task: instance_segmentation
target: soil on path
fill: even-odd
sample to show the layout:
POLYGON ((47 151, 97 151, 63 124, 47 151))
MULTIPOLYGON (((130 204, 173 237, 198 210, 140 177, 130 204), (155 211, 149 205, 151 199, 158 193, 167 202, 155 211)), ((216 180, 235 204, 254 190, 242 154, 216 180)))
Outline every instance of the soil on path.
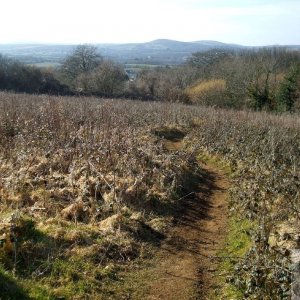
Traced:
MULTIPOLYGON (((210 299, 209 294, 217 285, 216 270, 218 262, 216 255, 222 246, 226 232, 226 226, 228 211, 227 203, 229 182, 225 174, 220 170, 211 165, 199 162, 202 171, 202 175, 195 184, 193 193, 182 201, 181 208, 175 220, 175 225, 162 245, 155 257, 153 266, 149 272, 149 283, 144 288, 143 299, 153 300, 158 299, 163 300, 210 299)), ((178 150, 181 146, 181 142, 177 140, 176 141, 168 140, 165 144, 166 148, 171 151, 178 150)))

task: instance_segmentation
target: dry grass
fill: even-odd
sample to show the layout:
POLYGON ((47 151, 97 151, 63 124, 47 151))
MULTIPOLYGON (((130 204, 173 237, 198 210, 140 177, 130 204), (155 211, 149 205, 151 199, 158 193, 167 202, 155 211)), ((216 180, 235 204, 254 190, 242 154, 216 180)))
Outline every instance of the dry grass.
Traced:
POLYGON ((216 98, 219 98, 223 96, 226 89, 226 84, 225 80, 221 79, 213 79, 211 80, 207 80, 199 82, 190 87, 186 89, 186 92, 189 97, 193 103, 208 104, 213 104, 219 100, 216 98))
MULTIPOLYGON (((235 172, 235 187, 232 191, 234 212, 263 225, 264 231, 253 233, 253 239, 258 236, 266 238, 275 234, 277 225, 289 220, 296 220, 288 226, 294 227, 299 216, 299 134, 300 120, 297 116, 285 115, 277 116, 264 113, 238 112, 188 106, 178 104, 72 97, 31 96, 19 94, 0 93, 0 206, 2 247, 0 257, 0 274, 10 284, 0 291, 0 297, 15 297, 25 294, 35 299, 54 299, 61 296, 70 299, 96 299, 107 298, 105 286, 110 282, 116 281, 121 270, 127 269, 130 262, 146 257, 153 245, 158 245, 166 229, 171 223, 173 211, 186 180, 185 172, 193 163, 193 153, 203 152, 222 156, 235 172), (169 152, 164 148, 163 137, 179 133, 189 134, 183 140, 191 145, 194 152, 177 151, 169 152)), ((249 259, 254 266, 267 264, 269 258, 274 259, 274 250, 264 249, 258 244, 262 260, 249 259)), ((283 256, 276 256, 276 265, 284 265, 283 256)), ((243 280, 247 281, 251 275, 242 273, 243 280)))
POLYGON ((180 190, 184 184, 186 167, 190 164, 190 156, 183 152, 169 153, 164 150, 162 138, 154 134, 152 130, 165 126, 186 126, 189 122, 189 108, 181 106, 188 114, 183 114, 173 105, 153 103, 142 103, 126 101, 101 100, 94 98, 60 98, 45 96, 31 96, 0 93, 0 201, 1 225, 3 246, 1 255, 3 267, 17 276, 29 295, 44 293, 51 297, 61 296, 98 298, 104 279, 111 275, 107 268, 111 263, 119 265, 125 264, 145 253, 143 249, 159 242, 172 217, 172 211, 180 197, 180 190), (81 287, 84 281, 93 288, 81 287), (37 287, 43 292, 36 292, 37 287))
POLYGON ((300 199, 299 195, 300 179, 300 162, 299 157, 300 142, 299 117, 288 115, 277 116, 264 113, 236 112, 220 110, 207 109, 200 113, 195 123, 199 126, 190 137, 192 138, 191 145, 201 152, 215 154, 230 164, 233 174, 233 186, 231 190, 232 200, 231 198, 232 213, 243 220, 250 220, 254 227, 246 233, 251 239, 252 246, 246 256, 240 259, 234 258, 234 253, 226 255, 234 266, 231 270, 235 270, 234 274, 227 275, 227 280, 241 291, 243 296, 252 299, 276 299, 279 294, 281 299, 287 299, 291 277, 289 271, 289 253, 292 248, 299 248, 299 211, 300 199))

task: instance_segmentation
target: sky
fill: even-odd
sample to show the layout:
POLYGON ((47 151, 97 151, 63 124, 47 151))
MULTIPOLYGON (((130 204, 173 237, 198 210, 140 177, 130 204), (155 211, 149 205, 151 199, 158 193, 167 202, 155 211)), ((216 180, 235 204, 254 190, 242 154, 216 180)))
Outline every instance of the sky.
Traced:
POLYGON ((119 43, 144 42, 163 38, 184 41, 213 40, 229 43, 235 43, 245 45, 251 45, 300 44, 300 0, 176 0, 23 0, 1 0, 0 29, 0 43, 24 43, 28 42, 69 44, 90 43, 119 43))

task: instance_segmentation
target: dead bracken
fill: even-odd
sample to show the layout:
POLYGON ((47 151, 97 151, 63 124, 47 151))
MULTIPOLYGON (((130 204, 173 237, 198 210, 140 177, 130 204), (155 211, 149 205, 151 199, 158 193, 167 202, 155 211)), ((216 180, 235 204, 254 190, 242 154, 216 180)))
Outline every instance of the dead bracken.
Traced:
POLYGON ((219 157, 233 170, 230 206, 231 213, 249 221, 253 225, 247 233, 251 240, 251 246, 245 257, 236 257, 231 262, 235 267, 228 276, 226 285, 235 286, 244 296, 262 299, 272 299, 276 293, 286 297, 290 280, 289 274, 285 271, 289 266, 289 247, 299 247, 299 173, 300 157, 299 118, 289 115, 277 116, 264 113, 250 113, 166 103, 100 99, 89 97, 74 97, 34 96, 1 92, 0 100, 0 281, 9 282, 3 290, 9 297, 12 288, 29 298, 108 299, 117 295, 118 291, 109 288, 118 284, 122 286, 123 273, 129 273, 153 254, 166 235, 183 200, 194 191, 190 180, 193 174, 201 171, 196 161, 197 154, 219 157), (5 128, 13 128, 14 135, 9 134, 5 128), (178 147, 179 140, 183 142, 183 147, 178 147))

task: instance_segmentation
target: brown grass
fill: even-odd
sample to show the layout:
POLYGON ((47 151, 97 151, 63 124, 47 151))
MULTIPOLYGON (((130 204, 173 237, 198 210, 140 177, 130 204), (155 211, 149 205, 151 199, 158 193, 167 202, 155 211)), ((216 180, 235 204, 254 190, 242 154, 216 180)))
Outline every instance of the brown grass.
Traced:
MULTIPOLYGON (((273 253, 284 253, 284 249, 273 243, 272 249, 264 243, 277 232, 281 235, 282 228, 277 225, 291 221, 290 227, 295 227, 299 218, 299 178, 300 120, 298 116, 223 110, 166 103, 144 102, 77 97, 33 96, 1 92, 0 97, 0 199, 1 233, 5 235, 0 257, 0 273, 23 289, 31 297, 71 297, 98 299, 105 290, 102 285, 115 279, 123 267, 145 255, 153 245, 159 245, 165 230, 168 226, 186 181, 186 172, 194 163, 194 157, 199 151, 216 155, 223 158, 235 172, 232 194, 232 211, 261 225, 263 230, 251 233, 252 239, 260 241, 255 248, 260 256, 251 255, 249 270, 236 275, 242 281, 242 291, 252 279, 251 269, 263 265, 262 272, 268 269, 267 278, 285 266, 284 256, 273 253), (163 136, 181 132, 185 142, 193 150, 168 152, 163 136), (5 240, 8 234, 16 244, 10 247, 5 240)), ((271 281, 266 283, 276 292, 281 290, 277 282, 271 281)), ((260 287, 255 292, 264 293, 260 287)), ((13 294, 1 296, 0 296, 13 298, 13 294)))

